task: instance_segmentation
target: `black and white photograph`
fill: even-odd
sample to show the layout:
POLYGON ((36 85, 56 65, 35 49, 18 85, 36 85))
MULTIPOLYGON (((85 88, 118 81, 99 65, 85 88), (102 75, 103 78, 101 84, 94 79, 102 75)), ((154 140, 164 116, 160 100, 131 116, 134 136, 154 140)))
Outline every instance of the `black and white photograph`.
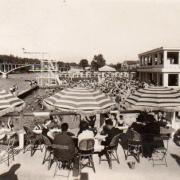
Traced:
POLYGON ((180 175, 180 0, 0 0, 0 180, 149 180, 180 180, 180 175))

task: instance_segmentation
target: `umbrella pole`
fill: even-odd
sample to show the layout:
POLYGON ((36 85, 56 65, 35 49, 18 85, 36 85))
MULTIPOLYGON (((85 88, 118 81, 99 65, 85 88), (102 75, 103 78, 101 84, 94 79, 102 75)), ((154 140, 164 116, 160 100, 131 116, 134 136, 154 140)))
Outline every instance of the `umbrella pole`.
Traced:
POLYGON ((100 127, 100 114, 96 114, 96 120, 95 125, 97 128, 98 130, 100 127))

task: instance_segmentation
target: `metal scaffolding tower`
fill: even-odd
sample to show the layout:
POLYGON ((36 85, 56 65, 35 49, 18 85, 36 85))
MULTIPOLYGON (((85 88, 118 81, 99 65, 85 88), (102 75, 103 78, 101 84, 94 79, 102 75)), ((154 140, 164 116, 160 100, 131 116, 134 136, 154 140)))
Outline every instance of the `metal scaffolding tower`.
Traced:
POLYGON ((41 63, 40 68, 40 73, 37 77, 37 81, 39 86, 44 87, 56 86, 61 85, 61 81, 59 79, 58 70, 58 66, 57 61, 48 59, 45 58, 45 54, 47 58, 48 53, 46 52, 36 52, 26 51, 23 47, 23 52, 24 54, 28 54, 32 56, 33 55, 38 55, 42 56, 40 58, 41 63))

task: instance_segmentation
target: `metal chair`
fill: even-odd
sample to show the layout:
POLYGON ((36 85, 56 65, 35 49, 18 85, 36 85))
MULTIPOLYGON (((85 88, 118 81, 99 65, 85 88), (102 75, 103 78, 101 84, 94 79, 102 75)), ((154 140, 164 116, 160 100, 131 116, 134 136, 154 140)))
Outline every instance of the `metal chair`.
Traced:
POLYGON ((138 161, 136 162, 140 162, 140 155, 142 151, 142 144, 141 135, 137 132, 131 129, 129 131, 128 129, 127 136, 127 152, 125 158, 126 156, 126 161, 128 157, 128 156, 132 156, 138 161))
POLYGON ((117 134, 119 135, 114 136, 110 143, 110 145, 105 147, 106 153, 105 151, 106 155, 105 153, 106 157, 106 159, 102 159, 100 156, 99 161, 100 164, 101 162, 102 161, 108 161, 109 167, 111 170, 112 168, 112 161, 116 161, 119 165, 120 163, 117 151, 119 142, 119 139, 121 134, 117 134))
POLYGON ((42 164, 45 164, 43 163, 48 162, 48 170, 50 169, 52 162, 53 157, 52 159, 53 151, 52 145, 51 141, 48 139, 49 138, 43 135, 42 136, 45 148, 45 152, 42 164))
POLYGON ((36 150, 40 150, 41 152, 43 151, 42 142, 42 135, 37 135, 34 133, 33 132, 31 129, 25 126, 23 127, 26 133, 26 139, 24 149, 24 154, 27 151, 31 151, 31 157, 35 152, 36 150), (29 144, 29 148, 28 146, 29 144))
POLYGON ((7 160, 7 164, 9 167, 10 162, 10 158, 12 158, 14 162, 14 151, 15 153, 14 149, 15 139, 17 134, 16 133, 14 134, 8 138, 7 143, 8 144, 0 144, 0 162, 6 162, 7 160))
POLYGON ((95 168, 93 159, 94 147, 95 142, 94 139, 86 138, 88 139, 84 139, 79 142, 79 147, 78 145, 79 152, 78 150, 79 160, 79 169, 80 173, 81 171, 84 167, 88 167, 93 169, 94 173, 95 172, 95 168), (87 159, 87 162, 85 163, 83 163, 83 159, 84 160, 87 159))

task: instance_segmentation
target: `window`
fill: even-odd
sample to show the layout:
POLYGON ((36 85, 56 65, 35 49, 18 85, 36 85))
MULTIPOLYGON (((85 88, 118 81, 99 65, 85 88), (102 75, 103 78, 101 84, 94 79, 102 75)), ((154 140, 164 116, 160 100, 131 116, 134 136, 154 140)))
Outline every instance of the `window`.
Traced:
POLYGON ((178 81, 179 79, 178 74, 168 74, 168 86, 178 86, 178 81))
POLYGON ((178 64, 179 62, 178 63, 179 56, 179 52, 167 52, 167 59, 169 60, 170 64, 178 64))

